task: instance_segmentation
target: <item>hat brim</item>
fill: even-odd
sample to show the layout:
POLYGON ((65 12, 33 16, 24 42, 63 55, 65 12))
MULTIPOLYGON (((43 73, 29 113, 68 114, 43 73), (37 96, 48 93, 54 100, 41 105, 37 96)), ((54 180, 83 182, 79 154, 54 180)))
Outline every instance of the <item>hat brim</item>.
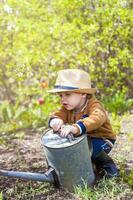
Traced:
POLYGON ((89 94, 93 94, 98 90, 96 88, 92 88, 80 89, 71 89, 73 90, 61 89, 56 88, 48 91, 50 93, 55 93, 68 92, 82 93, 89 94))

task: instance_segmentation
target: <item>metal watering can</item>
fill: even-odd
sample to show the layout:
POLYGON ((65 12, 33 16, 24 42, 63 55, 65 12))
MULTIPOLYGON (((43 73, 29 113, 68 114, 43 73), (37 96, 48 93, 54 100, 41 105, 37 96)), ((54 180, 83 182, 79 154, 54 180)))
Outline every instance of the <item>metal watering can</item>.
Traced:
POLYGON ((87 135, 83 135, 79 137, 75 137, 71 138, 70 134, 68 138, 63 138, 59 136, 59 134, 54 134, 52 129, 46 131, 42 138, 42 143, 47 162, 48 166, 48 171, 43 174, 38 173, 22 172, 12 171, 0 170, 0 176, 3 176, 12 177, 31 180, 38 181, 53 183, 56 187, 64 187, 68 189, 69 191, 73 191, 76 186, 84 186, 84 184, 91 186, 95 180, 95 176, 93 170, 91 159, 91 154, 89 148, 87 139, 87 135))

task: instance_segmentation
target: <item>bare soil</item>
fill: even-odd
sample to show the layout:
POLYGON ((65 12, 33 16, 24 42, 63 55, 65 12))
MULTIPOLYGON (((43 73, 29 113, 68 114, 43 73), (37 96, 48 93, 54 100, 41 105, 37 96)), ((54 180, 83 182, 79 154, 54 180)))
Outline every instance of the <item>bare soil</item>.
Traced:
MULTIPOLYGON (((23 171, 38 172, 42 173, 46 171, 47 167, 45 158, 41 142, 41 135, 31 130, 27 130, 23 139, 17 139, 15 138, 0 146, 0 169, 14 170, 23 171)), ((0 190, 2 193, 5 200, 9 199, 12 200, 20 200, 18 199, 25 200, 42 200, 40 199, 47 200, 55 200, 53 199, 62 200, 81 200, 73 194, 64 189, 57 189, 48 183, 37 182, 21 180, 13 178, 0 177, 0 190)), ((130 171, 133 167, 133 141, 125 134, 120 134, 117 139, 115 146, 111 153, 111 154, 115 161, 118 165, 118 167, 124 162, 125 170, 130 171)), ((132 199, 132 196, 123 198, 123 200, 132 199)))

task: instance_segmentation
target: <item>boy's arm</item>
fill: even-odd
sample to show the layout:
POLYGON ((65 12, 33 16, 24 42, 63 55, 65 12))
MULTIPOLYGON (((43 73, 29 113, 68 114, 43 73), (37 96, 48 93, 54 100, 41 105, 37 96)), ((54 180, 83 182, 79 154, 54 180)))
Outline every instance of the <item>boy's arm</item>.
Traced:
POLYGON ((73 133, 75 135, 79 135, 84 133, 89 132, 98 128, 106 121, 107 117, 106 113, 101 107, 97 108, 99 107, 95 108, 93 108, 91 113, 90 116, 85 118, 78 121, 77 122, 77 123, 72 125, 68 125, 62 126, 60 135, 64 137, 65 135, 66 137, 69 133, 73 133))
POLYGON ((95 130, 102 126, 105 122, 107 120, 107 116, 106 112, 102 106, 98 104, 95 105, 91 108, 90 115, 87 117, 83 119, 81 119, 74 124, 74 126, 78 126, 79 130, 79 134, 86 133, 84 132, 89 132, 93 130, 95 130))

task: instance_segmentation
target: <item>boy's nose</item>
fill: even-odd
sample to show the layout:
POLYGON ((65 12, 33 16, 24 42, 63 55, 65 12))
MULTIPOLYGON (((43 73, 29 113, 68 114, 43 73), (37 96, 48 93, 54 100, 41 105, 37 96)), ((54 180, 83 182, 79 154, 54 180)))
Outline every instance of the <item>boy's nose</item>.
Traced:
POLYGON ((62 104, 64 102, 64 98, 62 96, 61 100, 62 104))
POLYGON ((65 97, 61 97, 61 102, 64 103, 65 99, 65 97))

